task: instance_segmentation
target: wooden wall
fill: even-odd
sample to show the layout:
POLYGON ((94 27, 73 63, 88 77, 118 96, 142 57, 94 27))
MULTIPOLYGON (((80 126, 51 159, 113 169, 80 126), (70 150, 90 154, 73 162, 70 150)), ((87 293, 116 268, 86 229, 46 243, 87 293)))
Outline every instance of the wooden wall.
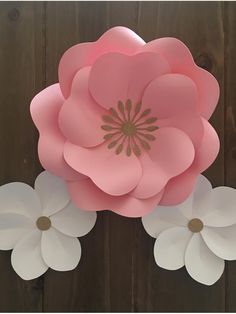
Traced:
MULTIPOLYGON (((57 66, 63 52, 71 46, 79 42, 95 40, 111 26, 122 25, 130 27, 147 41, 158 37, 171 36, 179 38, 189 46, 197 63, 214 74, 220 83, 221 96, 218 108, 211 119, 221 139, 221 150, 216 162, 206 173, 215 185, 226 184, 236 188, 236 3, 232 2, 107 2, 68 2, 0 2, 0 184, 19 180, 32 185, 38 173, 42 170, 37 157, 37 144, 38 134, 30 118, 29 105, 31 98, 43 88, 57 81, 57 66)), ((73 271, 66 273, 55 272, 50 270, 41 278, 27 282, 22 280, 14 273, 10 264, 10 252, 0 252, 0 311, 85 311, 100 312, 111 311, 176 312, 181 311, 204 312, 236 311, 236 262, 227 263, 225 273, 217 283, 210 287, 201 285, 191 279, 184 269, 172 272, 158 268, 153 259, 153 240, 143 230, 140 219, 128 219, 109 212, 99 212, 96 226, 90 234, 81 239, 83 254, 79 267, 73 271)))

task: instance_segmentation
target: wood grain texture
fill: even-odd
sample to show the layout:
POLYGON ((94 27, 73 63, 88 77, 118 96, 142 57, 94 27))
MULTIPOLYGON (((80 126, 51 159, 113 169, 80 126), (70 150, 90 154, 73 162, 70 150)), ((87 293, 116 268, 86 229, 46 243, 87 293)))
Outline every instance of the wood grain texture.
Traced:
MULTIPOLYGON (((1 155, 0 180, 1 184, 7 183, 13 181, 22 181, 32 185, 36 176, 41 170, 38 160, 37 153, 37 135, 29 113, 29 105, 33 95, 44 87, 44 54, 43 49, 44 45, 42 15, 43 17, 42 3, 37 3, 4 2, 0 4, 0 123, 0 134, 1 155)), ((10 252, 0 252, 0 271, 1 275, 0 286, 0 311, 42 311, 42 305, 43 277, 29 282, 21 280, 12 270, 10 262, 10 252)))
MULTIPOLYGON (((224 12, 225 45, 225 53, 224 57, 225 61, 225 184, 232 187, 236 188, 236 113, 236 92, 235 88, 236 84, 236 64, 235 60, 236 48, 235 34, 236 24, 236 3, 231 2, 225 3, 224 12)), ((236 312, 236 300, 235 296, 236 286, 236 261, 227 263, 226 268, 226 312, 236 312)))
MULTIPOLYGON (((38 135, 29 115, 29 103, 34 94, 46 86, 57 82, 57 67, 63 52, 76 43, 95 40, 110 27, 117 25, 129 26, 147 41, 158 37, 171 36, 181 39, 190 49, 197 63, 214 74, 219 82, 221 89, 221 97, 218 107, 211 120, 221 139, 221 151, 216 161, 205 174, 215 186, 225 183, 236 188, 236 131, 235 127, 236 111, 236 88, 236 64, 235 60, 236 48, 235 36, 236 20, 236 4, 231 2, 123 2, 82 2, 0 2, 0 142, 2 150, 1 156, 0 184, 17 180, 32 184, 36 176, 41 170, 37 155, 37 143, 38 135)), ((99 212, 96 225, 90 234, 80 239, 83 253, 79 266, 72 272, 61 273, 50 270, 39 279, 24 283, 13 271, 10 265, 10 252, 0 252, 0 270, 1 274, 0 287, 0 311, 99 312, 142 312, 211 312, 236 311, 236 262, 228 263, 224 275, 215 285, 208 287, 199 284, 191 279, 184 269, 172 272, 161 269, 154 263, 153 252, 154 241, 146 234, 139 219, 129 219, 107 212, 99 212)))

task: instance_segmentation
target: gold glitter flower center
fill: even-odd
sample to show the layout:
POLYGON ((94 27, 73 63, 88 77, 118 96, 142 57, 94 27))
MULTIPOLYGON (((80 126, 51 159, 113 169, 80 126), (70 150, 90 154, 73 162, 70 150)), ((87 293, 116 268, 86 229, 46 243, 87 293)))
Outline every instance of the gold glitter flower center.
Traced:
POLYGON ((38 218, 36 222, 36 226, 37 226, 39 230, 44 231, 49 230, 51 226, 51 222, 50 218, 45 216, 42 216, 38 218))
POLYGON ((142 149, 147 151, 151 149, 150 142, 154 141, 157 138, 152 134, 149 133, 156 131, 159 128, 154 124, 158 118, 150 116, 151 112, 151 109, 146 109, 142 111, 142 103, 140 102, 134 106, 129 98, 124 105, 123 101, 118 101, 117 109, 112 107, 110 110, 110 114, 102 117, 103 121, 107 124, 102 125, 101 128, 108 133, 103 137, 108 143, 107 147, 110 149, 114 148, 116 154, 120 154, 121 152, 125 151, 126 155, 130 156, 132 152, 139 157, 141 155, 142 149))
POLYGON ((129 136, 135 135, 137 131, 135 126, 136 125, 131 122, 125 122, 121 127, 122 132, 126 135, 129 136))
POLYGON ((200 219, 196 218, 193 218, 193 219, 189 221, 188 226, 189 230, 192 232, 196 233, 200 232, 203 228, 204 227, 203 223, 200 219))

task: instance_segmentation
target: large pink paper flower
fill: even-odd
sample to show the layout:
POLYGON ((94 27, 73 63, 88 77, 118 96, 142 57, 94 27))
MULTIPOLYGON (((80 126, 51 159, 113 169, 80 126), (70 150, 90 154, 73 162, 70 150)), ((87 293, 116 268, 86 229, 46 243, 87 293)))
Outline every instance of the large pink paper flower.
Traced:
POLYGON ((77 206, 85 210, 102 210, 109 209, 124 216, 137 217, 148 213, 158 204, 171 205, 183 202, 192 191, 197 176, 213 162, 219 150, 219 141, 216 133, 207 121, 214 110, 218 100, 219 88, 216 80, 210 73, 196 66, 188 49, 182 42, 173 38, 157 39, 146 44, 142 39, 129 29, 122 27, 116 27, 109 30, 94 43, 83 43, 72 47, 63 55, 59 67, 59 83, 48 87, 34 98, 31 105, 31 114, 40 133, 39 146, 39 158, 44 168, 65 180, 72 198, 77 206))

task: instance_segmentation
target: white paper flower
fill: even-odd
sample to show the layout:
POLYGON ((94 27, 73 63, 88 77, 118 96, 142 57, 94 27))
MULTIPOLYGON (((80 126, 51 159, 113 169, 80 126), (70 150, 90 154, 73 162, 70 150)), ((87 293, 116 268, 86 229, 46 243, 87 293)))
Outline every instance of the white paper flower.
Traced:
POLYGON ((218 187, 213 189, 210 183, 204 176, 200 176, 195 187, 193 194, 183 203, 174 207, 165 207, 159 206, 150 214, 142 218, 143 225, 148 234, 157 239, 154 246, 154 255, 156 263, 161 267, 170 270, 175 270, 185 266, 190 276, 197 281, 206 285, 211 285, 219 279, 224 270, 224 260, 232 260, 236 259, 236 190, 229 187, 218 187))
POLYGON ((16 182, 7 184, 0 187, 0 249, 5 250, 13 249, 11 257, 12 266, 18 275, 26 280, 30 280, 39 276, 46 272, 49 267, 58 271, 66 271, 74 269, 79 262, 81 255, 81 248, 79 240, 77 238, 85 235, 92 229, 96 221, 96 212, 83 211, 75 207, 71 202, 64 182, 58 178, 44 171, 37 178, 35 182, 35 189, 23 183, 16 182))

